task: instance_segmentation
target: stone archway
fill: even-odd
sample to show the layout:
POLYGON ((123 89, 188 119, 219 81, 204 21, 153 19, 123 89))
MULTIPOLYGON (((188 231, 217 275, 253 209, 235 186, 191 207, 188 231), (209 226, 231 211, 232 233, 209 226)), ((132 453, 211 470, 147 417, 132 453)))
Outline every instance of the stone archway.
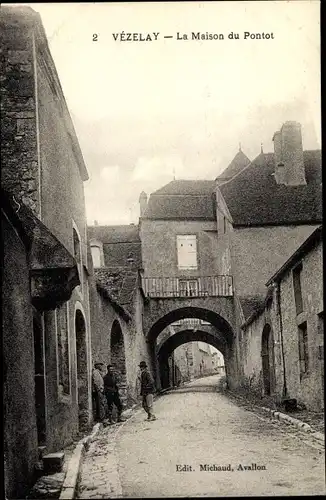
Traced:
POLYGON ((264 395, 269 396, 273 393, 275 384, 274 356, 273 334, 270 324, 265 324, 262 334, 261 354, 262 360, 262 367, 263 383, 264 395))
POLYGON ((119 387, 121 399, 124 407, 128 406, 127 381, 125 347, 123 333, 119 321, 115 320, 112 325, 111 331, 110 348, 110 362, 112 365, 114 370, 118 377, 119 381, 119 387))
POLYGON ((77 368, 77 384, 78 406, 78 410, 79 430, 82 431, 88 427, 89 421, 88 387, 87 353, 86 336, 86 325, 83 313, 80 309, 77 309, 75 315, 75 324, 76 346, 77 368))
MULTIPOLYGON (((147 339, 153 353, 153 366, 156 368, 154 373, 157 386, 161 387, 161 379, 160 372, 162 368, 166 370, 167 359, 163 358, 163 364, 160 369, 160 364, 158 361, 158 354, 156 346, 156 340, 160 333, 169 325, 179 320, 187 318, 195 318, 209 322, 219 333, 225 347, 222 352, 221 347, 217 347, 223 354, 225 361, 225 370, 228 384, 231 386, 237 383, 232 384, 232 380, 236 381, 238 368, 237 363, 237 358, 235 346, 235 335, 233 330, 228 321, 218 313, 202 307, 195 307, 187 306, 172 310, 155 321, 149 329, 147 339)), ((215 337, 208 342, 204 339, 208 332, 202 332, 199 338, 193 339, 208 343, 216 347, 213 342, 217 343, 215 337)), ((187 330, 185 334, 186 338, 185 342, 191 341, 191 331, 187 330)))
POLYGON ((162 389, 169 387, 173 381, 170 380, 169 360, 174 350, 181 346, 190 342, 194 342, 201 341, 214 347, 223 354, 224 358, 228 352, 228 345, 224 338, 218 334, 213 334, 203 330, 198 329, 196 330, 186 329, 176 333, 163 342, 159 349, 157 354, 158 358, 159 375, 162 389))

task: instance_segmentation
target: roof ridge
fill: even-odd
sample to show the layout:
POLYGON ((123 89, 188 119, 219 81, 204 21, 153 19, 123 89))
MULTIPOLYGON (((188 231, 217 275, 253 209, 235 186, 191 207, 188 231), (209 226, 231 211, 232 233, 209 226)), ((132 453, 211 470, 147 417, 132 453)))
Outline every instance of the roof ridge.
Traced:
MULTIPOLYGON (((261 152, 254 160, 250 161, 250 163, 246 166, 239 172, 236 174, 230 179, 224 182, 223 181, 223 185, 225 185, 231 182, 235 179, 241 174, 245 171, 252 165, 255 163, 260 156, 264 156, 271 153, 263 153, 261 152)), ((218 178, 217 179, 218 181, 218 178)))

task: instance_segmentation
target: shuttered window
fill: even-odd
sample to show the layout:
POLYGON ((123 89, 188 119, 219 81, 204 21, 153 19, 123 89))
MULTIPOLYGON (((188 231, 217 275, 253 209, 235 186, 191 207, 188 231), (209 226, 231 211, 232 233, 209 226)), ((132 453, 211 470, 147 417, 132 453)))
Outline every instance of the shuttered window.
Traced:
POLYGON ((299 355, 300 371, 300 379, 306 374, 308 373, 308 363, 309 359, 308 350, 308 342, 307 323, 305 322, 298 326, 299 355))
POLYGON ((93 263, 94 268, 97 268, 101 267, 101 252, 100 247, 96 246, 91 246, 91 250, 93 263))
POLYGON ((197 269, 197 239, 196 235, 178 235, 177 238, 178 269, 197 269))

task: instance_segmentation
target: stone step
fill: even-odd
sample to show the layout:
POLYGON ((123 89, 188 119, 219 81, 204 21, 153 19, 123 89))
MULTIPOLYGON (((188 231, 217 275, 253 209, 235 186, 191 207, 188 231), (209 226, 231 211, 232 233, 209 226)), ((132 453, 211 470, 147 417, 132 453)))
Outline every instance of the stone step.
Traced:
POLYGON ((61 472, 63 467, 64 461, 64 453, 62 452, 58 452, 54 453, 51 453, 43 456, 43 469, 45 474, 49 474, 57 472, 61 472))

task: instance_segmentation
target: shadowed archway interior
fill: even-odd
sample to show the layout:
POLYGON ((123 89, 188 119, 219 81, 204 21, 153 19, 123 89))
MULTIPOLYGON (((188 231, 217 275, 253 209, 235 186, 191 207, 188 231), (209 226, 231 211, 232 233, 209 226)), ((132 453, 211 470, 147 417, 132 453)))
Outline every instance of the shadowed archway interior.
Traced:
POLYGON ((221 316, 215 312, 207 309, 196 307, 183 307, 172 311, 158 319, 151 327, 147 338, 156 361, 154 365, 156 369, 155 375, 157 384, 161 384, 162 389, 167 382, 162 374, 167 372, 168 360, 174 349, 183 344, 194 341, 200 341, 205 342, 215 347, 223 354, 225 361, 225 370, 227 378, 233 366, 234 362, 234 333, 229 323, 221 316), (175 322, 187 318, 196 318, 210 323, 215 328, 216 333, 209 333, 203 330, 197 329, 198 330, 187 329, 177 333, 167 339, 158 351, 156 341, 161 332, 168 326, 175 322))
POLYGON ((88 382, 87 359, 86 330, 85 320, 82 311, 77 308, 75 316, 76 348, 77 364, 78 401, 79 419, 79 429, 82 430, 88 427, 89 420, 88 395, 88 382))

